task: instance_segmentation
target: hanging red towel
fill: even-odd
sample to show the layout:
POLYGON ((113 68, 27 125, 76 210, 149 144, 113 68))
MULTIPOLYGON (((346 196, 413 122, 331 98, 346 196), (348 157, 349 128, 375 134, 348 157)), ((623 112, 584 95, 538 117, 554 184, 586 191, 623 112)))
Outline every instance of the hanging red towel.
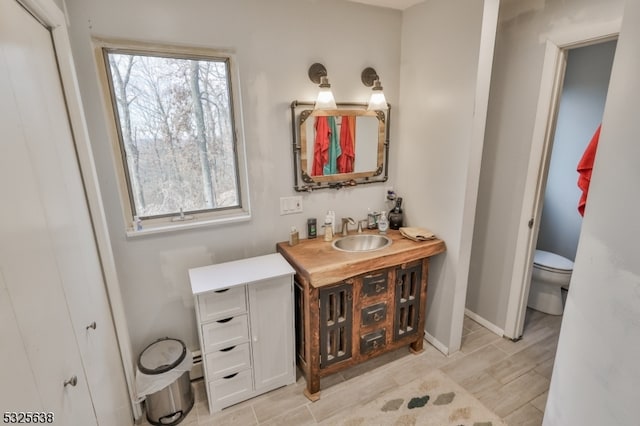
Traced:
POLYGON ((355 153, 354 149, 355 133, 355 117, 351 116, 343 116, 341 121, 340 140, 341 154, 337 161, 338 173, 349 173, 353 172, 354 161, 355 153))
POLYGON ((588 191, 591 178, 591 175, 594 162, 601 129, 601 124, 595 132, 580 160, 577 167, 577 170, 579 174, 577 185, 582 190, 582 194, 578 204, 578 211, 583 217, 586 204, 588 191))
POLYGON ((323 167, 328 161, 328 154, 330 130, 327 118, 326 116, 317 116, 315 122, 315 129, 314 156, 311 176, 322 176, 324 173, 323 167))

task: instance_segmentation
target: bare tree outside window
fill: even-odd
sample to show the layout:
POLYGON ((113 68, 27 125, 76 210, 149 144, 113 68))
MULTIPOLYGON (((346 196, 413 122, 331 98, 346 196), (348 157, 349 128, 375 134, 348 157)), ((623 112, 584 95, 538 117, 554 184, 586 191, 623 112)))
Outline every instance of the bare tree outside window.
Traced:
POLYGON ((153 218, 220 210, 241 207, 241 203, 229 60, 225 58, 179 57, 146 52, 134 52, 112 49, 103 50, 118 129, 132 213, 140 218, 153 218))

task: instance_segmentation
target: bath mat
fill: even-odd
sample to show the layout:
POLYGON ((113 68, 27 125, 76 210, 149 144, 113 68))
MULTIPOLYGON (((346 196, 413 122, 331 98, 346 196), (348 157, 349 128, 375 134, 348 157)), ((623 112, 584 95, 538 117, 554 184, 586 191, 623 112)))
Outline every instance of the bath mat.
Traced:
POLYGON ((425 376, 412 381, 381 396, 349 413, 346 418, 343 413, 320 423, 324 425, 347 426, 420 426, 506 426, 499 416, 492 412, 468 392, 439 370, 435 370, 425 376))

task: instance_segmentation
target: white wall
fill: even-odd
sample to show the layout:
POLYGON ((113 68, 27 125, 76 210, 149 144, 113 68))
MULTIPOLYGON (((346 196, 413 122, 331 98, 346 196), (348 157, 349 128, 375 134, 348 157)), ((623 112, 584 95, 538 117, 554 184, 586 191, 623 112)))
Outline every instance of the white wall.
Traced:
POLYGON ((578 27, 593 27, 621 19, 624 0, 520 0, 506 2, 501 6, 490 99, 474 234, 466 305, 468 309, 500 328, 504 328, 518 229, 527 223, 520 223, 522 197, 529 159, 545 49, 545 42, 549 34, 567 33, 578 27))
POLYGON ((637 219, 640 206, 640 196, 633 183, 640 182, 640 171, 638 167, 640 122, 637 115, 640 108, 640 51, 637 44, 640 39, 640 0, 628 0, 626 6, 612 74, 598 151, 596 158, 575 266, 563 320, 544 421, 545 426, 582 425, 586 426, 615 425, 637 425, 640 414, 638 403, 638 384, 640 380, 640 270, 638 242, 640 238, 640 223, 637 219))
POLYGON ((429 340, 433 338, 441 350, 455 352, 460 345, 472 231, 476 200, 479 168, 498 7, 498 1, 430 0, 406 10, 403 15, 402 30, 402 52, 399 131, 398 142, 392 147, 391 170, 397 184, 396 191, 403 197, 405 208, 405 222, 412 226, 424 226, 446 241, 448 251, 432 259, 430 263, 426 326, 429 340))
POLYGON ((582 193, 576 184, 578 176, 577 165, 602 119, 615 49, 616 40, 573 49, 568 52, 566 71, 560 103, 548 174, 537 244, 537 248, 555 253, 572 260, 575 259, 583 216, 578 213, 577 206, 582 193))
MULTIPOLYGON (((360 82, 360 73, 366 66, 374 66, 381 78, 388 101, 394 106, 398 104, 401 15, 399 11, 337 0, 233 0, 184 1, 154 0, 125 1, 66 0, 74 55, 93 148, 134 351, 136 355, 151 341, 164 336, 180 338, 192 349, 197 347, 195 317, 187 272, 188 268, 274 252, 276 242, 286 240, 291 226, 304 230, 307 217, 323 217, 327 209, 335 210, 338 217, 366 218, 367 208, 382 209, 386 185, 375 184, 303 195, 304 214, 279 217, 279 197, 297 194, 293 190, 290 111, 291 100, 314 100, 318 88, 308 79, 307 69, 314 62, 324 62, 337 101, 367 101, 371 90, 360 82), (119 199, 112 153, 91 44, 91 35, 136 40, 185 44, 235 50, 239 69, 248 161, 252 216, 250 222, 127 239, 119 199)), ((395 142, 397 125, 392 114, 391 142, 395 142)))

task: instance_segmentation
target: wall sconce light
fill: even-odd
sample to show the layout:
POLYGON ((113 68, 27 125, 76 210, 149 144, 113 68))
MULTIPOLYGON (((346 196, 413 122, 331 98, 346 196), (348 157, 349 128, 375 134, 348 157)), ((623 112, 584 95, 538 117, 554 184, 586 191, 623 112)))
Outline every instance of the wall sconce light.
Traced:
POLYGON ((334 97, 330 88, 331 87, 328 80, 326 67, 319 63, 315 63, 308 69, 308 75, 311 81, 319 85, 320 90, 315 104, 315 109, 337 109, 337 106, 334 97))
POLYGON ((370 110, 386 110, 388 107, 383 91, 379 77, 375 69, 368 67, 362 71, 361 78, 364 85, 368 87, 372 87, 372 92, 367 109, 370 110))

